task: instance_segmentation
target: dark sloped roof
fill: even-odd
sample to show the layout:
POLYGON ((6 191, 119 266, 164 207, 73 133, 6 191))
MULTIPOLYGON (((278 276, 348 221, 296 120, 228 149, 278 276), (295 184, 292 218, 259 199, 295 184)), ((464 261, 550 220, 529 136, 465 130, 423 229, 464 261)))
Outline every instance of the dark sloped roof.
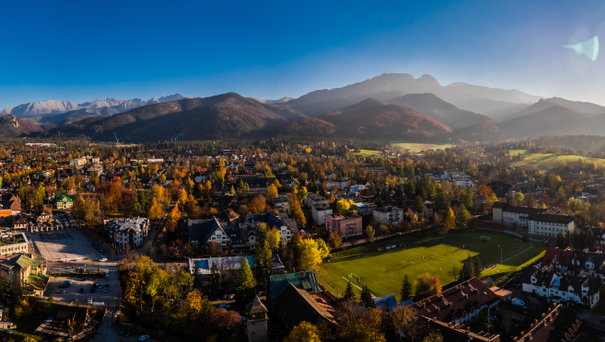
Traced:
POLYGON ((280 317, 287 322, 284 322, 290 326, 294 326, 303 321, 305 321, 317 324, 321 322, 326 322, 331 324, 335 324, 335 319, 331 312, 327 309, 326 305, 320 303, 308 292, 298 288, 289 282, 288 285, 281 295, 276 300, 280 317))
POLYGON ((289 284, 291 284, 312 294, 321 292, 322 291, 317 280, 316 273, 315 271, 304 271, 302 272, 274 275, 270 277, 270 298, 274 299, 280 296, 289 284))
POLYGON ((217 229, 223 230, 217 218, 214 215, 213 218, 199 222, 191 223, 188 226, 188 232, 190 241, 197 241, 201 243, 206 243, 208 240, 217 229))

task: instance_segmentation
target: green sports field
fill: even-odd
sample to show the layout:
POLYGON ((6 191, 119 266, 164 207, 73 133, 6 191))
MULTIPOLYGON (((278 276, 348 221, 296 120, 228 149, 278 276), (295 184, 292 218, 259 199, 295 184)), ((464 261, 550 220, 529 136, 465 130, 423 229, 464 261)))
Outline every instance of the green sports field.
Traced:
POLYGON ((391 293, 399 294, 404 273, 413 281, 419 274, 426 272, 439 276, 443 285, 454 281, 451 271, 453 266, 461 267, 462 261, 471 256, 479 255, 484 267, 499 262, 501 250, 498 246, 502 246, 502 256, 506 262, 484 272, 487 276, 501 276, 515 270, 525 262, 537 256, 544 250, 544 246, 522 241, 509 235, 491 232, 451 232, 445 235, 435 237, 419 238, 418 235, 404 236, 375 243, 370 245, 352 248, 334 254, 332 260, 323 264, 319 272, 320 283, 327 289, 336 294, 343 294, 347 283, 344 278, 353 280, 358 286, 367 285, 373 294, 380 296, 391 293), (385 247, 394 244, 403 246, 387 250, 385 247), (491 237, 491 242, 482 240, 481 236, 491 237))
POLYGON ((455 145, 449 144, 441 144, 419 143, 392 143, 391 146, 405 150, 414 153, 418 153, 429 150, 443 150, 449 148, 455 147, 455 145))
POLYGON ((605 167, 605 159, 586 157, 578 155, 560 155, 553 153, 529 153, 525 150, 509 150, 509 156, 522 156, 524 160, 517 161, 513 163, 514 166, 524 168, 529 168, 543 170, 547 170, 555 167, 561 164, 566 163, 576 162, 579 160, 595 162, 598 166, 605 167))

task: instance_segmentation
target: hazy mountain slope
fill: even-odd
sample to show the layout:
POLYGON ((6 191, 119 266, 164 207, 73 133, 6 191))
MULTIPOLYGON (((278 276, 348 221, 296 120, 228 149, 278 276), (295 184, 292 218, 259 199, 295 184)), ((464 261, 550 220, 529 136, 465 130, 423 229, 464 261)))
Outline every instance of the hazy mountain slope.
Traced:
POLYGON ((393 104, 387 104, 375 99, 367 99, 354 105, 337 110, 329 112, 316 118, 311 118, 289 125, 286 130, 289 134, 312 135, 319 136, 329 134, 333 136, 379 139, 416 139, 420 140, 443 137, 452 132, 451 128, 409 108, 393 104))
POLYGON ((289 106, 303 113, 316 116, 324 112, 341 108, 357 103, 367 98, 373 98, 384 101, 407 94, 422 93, 431 93, 460 108, 482 114, 493 108, 487 104, 496 102, 500 105, 499 111, 512 112, 520 110, 519 105, 529 105, 539 100, 539 97, 527 94, 517 90, 506 90, 472 85, 464 83, 455 83, 443 87, 436 79, 429 75, 416 78, 409 74, 384 74, 365 81, 334 89, 314 91, 300 97, 286 102, 289 106), (471 103, 473 108, 468 107, 471 103))
POLYGON ((552 136, 559 135, 590 134, 602 134, 603 125, 596 120, 587 117, 560 106, 553 105, 545 101, 541 101, 525 111, 524 115, 513 118, 503 122, 500 125, 502 133, 510 137, 538 137, 548 135, 552 136))
POLYGON ((427 93, 425 94, 409 94, 386 101, 387 103, 396 104, 413 109, 417 112, 421 113, 454 129, 470 126, 483 121, 490 120, 490 118, 486 116, 461 109, 452 104, 442 100, 434 94, 427 93))
POLYGON ((566 108, 577 113, 586 115, 587 116, 593 116, 605 114, 605 107, 595 104, 589 102, 573 101, 565 99, 558 97, 554 97, 543 100, 555 105, 566 108))

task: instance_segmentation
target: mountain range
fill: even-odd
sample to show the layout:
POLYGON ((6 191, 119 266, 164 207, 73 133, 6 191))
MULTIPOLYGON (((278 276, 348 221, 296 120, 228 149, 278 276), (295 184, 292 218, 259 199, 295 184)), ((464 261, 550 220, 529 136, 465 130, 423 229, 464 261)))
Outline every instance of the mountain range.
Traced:
POLYGON ((408 74, 384 74, 364 81, 338 88, 313 91, 298 98, 285 97, 277 100, 256 99, 231 93, 203 98, 186 98, 179 94, 144 101, 139 99, 121 100, 111 98, 78 104, 62 101, 32 102, 0 111, 12 119, 0 121, 0 131, 6 125, 12 125, 7 136, 26 135, 37 137, 57 137, 85 136, 92 139, 106 141, 118 139, 122 141, 145 142, 181 139, 186 140, 247 137, 302 136, 361 138, 407 141, 493 141, 511 138, 538 137, 548 135, 590 134, 601 135, 605 132, 605 107, 591 103, 572 101, 561 98, 544 98, 517 90, 506 90, 462 83, 442 85, 429 74, 416 78, 408 74), (16 119, 20 124, 21 130, 13 126, 16 119))

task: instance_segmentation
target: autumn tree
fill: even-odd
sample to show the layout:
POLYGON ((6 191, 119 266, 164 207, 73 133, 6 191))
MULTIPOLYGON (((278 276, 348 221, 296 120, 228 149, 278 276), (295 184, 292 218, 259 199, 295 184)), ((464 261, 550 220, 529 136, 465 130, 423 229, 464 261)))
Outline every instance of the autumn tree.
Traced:
POLYGON ((456 217, 452 208, 449 208, 445 217, 443 224, 446 228, 451 229, 456 227, 456 217))
POLYGON ((238 296, 241 303, 247 303, 251 299, 254 294, 256 286, 256 281, 254 277, 250 266, 247 258, 243 256, 239 273, 239 284, 237 288, 238 296))
POLYGON ((329 240, 330 244, 333 248, 340 248, 342 245, 342 238, 339 234, 335 233, 331 233, 329 236, 329 240))
POLYGON ((420 327, 418 316, 414 310, 409 306, 397 306, 393 311, 390 316, 392 324, 396 332, 400 335, 405 336, 406 340, 413 341, 417 340, 421 332, 420 327))
POLYGON ((372 225, 368 225, 365 230, 365 234, 368 241, 372 243, 374 242, 375 232, 375 231, 372 225))
POLYGON ((270 184, 267 188, 267 199, 272 202, 273 201, 278 197, 278 189, 276 185, 274 184, 270 184))
POLYGON ((265 212, 266 208, 266 198, 263 194, 258 194, 252 198, 248 204, 248 207, 252 213, 257 214, 259 214, 265 212))
POLYGON ((441 286, 440 279, 436 276, 434 276, 429 273, 423 273, 416 278, 415 283, 415 290, 416 288, 415 296, 419 299, 427 297, 441 292, 441 286))
POLYGON ((294 246, 297 258, 298 269, 306 271, 313 270, 317 270, 319 266, 322 262, 322 253, 319 249, 317 241, 312 238, 304 238, 300 236, 297 236, 294 242, 294 246))
POLYGON ((472 218, 472 216, 470 212, 469 212, 464 204, 460 204, 458 208, 456 216, 456 220, 457 224, 461 227, 467 227, 470 222, 472 218))
POLYGON ((321 342, 319 330, 314 324, 304 321, 296 326, 291 330, 289 334, 284 340, 284 342, 321 342))

